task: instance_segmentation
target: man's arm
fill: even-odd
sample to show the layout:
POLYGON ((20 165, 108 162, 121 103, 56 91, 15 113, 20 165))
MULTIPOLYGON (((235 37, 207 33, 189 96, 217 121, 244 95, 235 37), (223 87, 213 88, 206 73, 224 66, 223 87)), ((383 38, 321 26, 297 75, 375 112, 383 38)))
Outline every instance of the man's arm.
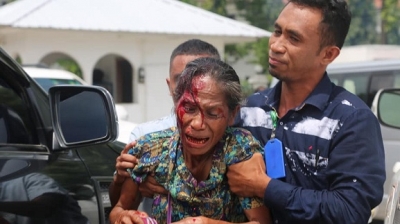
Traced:
POLYGON ((379 204, 382 199, 385 178, 384 155, 382 139, 379 124, 373 114, 366 109, 362 111, 358 111, 344 121, 332 143, 329 156, 329 161, 325 178, 329 183, 329 189, 320 190, 308 189, 291 185, 275 179, 269 179, 264 173, 263 177, 259 174, 266 171, 255 165, 262 162, 260 157, 254 157, 247 161, 228 167, 228 180, 232 191, 242 196, 263 196, 265 205, 277 211, 287 214, 287 218, 292 222, 305 221, 324 223, 367 223, 372 208, 379 204), (253 175, 249 175, 249 169, 253 169, 253 175), (241 183, 245 187, 240 187, 241 183))
MULTIPOLYGON (((109 187, 109 194, 111 205, 113 208, 117 202, 119 198, 123 183, 126 181, 133 181, 130 174, 127 170, 129 168, 134 168, 138 163, 138 159, 134 156, 127 153, 130 149, 137 145, 135 140, 125 146, 121 153, 121 155, 117 157, 116 162, 116 172, 113 179, 109 187)), ((167 190, 162 186, 158 184, 153 176, 149 175, 139 186, 139 190, 142 196, 152 198, 154 193, 163 194, 168 194, 167 190)), ((141 200, 138 198, 131 208, 132 209, 137 209, 139 205, 141 200)))
MULTIPOLYGON (((126 153, 133 147, 136 145, 136 139, 143 135, 142 132, 142 125, 138 125, 132 130, 129 138, 129 142, 120 153, 116 160, 116 170, 114 174, 114 178, 109 187, 109 194, 111 205, 113 208, 117 202, 119 198, 123 182, 128 178, 130 178, 130 174, 127 171, 128 168, 134 168, 137 163, 137 161, 135 157, 126 153)), ((135 209, 137 208, 132 208, 135 209)))
POLYGON ((109 187, 109 194, 111 205, 113 208, 119 199, 122 186, 125 181, 125 180, 132 181, 131 177, 130 179, 130 173, 126 170, 129 168, 134 168, 138 162, 136 158, 136 157, 127 153, 130 149, 136 145, 136 141, 133 141, 125 146, 125 147, 121 152, 120 156, 117 157, 116 162, 116 171, 114 175, 113 181, 111 183, 109 187))
MULTIPOLYGON (((129 149, 135 146, 137 143, 133 144, 137 139, 146 134, 165 129, 175 126, 176 122, 174 115, 170 115, 162 118, 158 120, 152 121, 137 125, 131 132, 129 142, 132 142, 126 146, 119 156, 116 161, 116 172, 113 180, 109 187, 109 194, 112 206, 114 206, 119 197, 122 183, 124 182, 125 178, 129 177, 130 179, 130 174, 125 170, 128 168, 132 168, 136 165, 132 165, 132 163, 137 164, 137 159, 133 156, 130 155, 126 156, 129 149)), ((144 182, 140 184, 140 188, 139 189, 142 194, 142 196, 151 198, 154 193, 164 194, 166 191, 162 186, 156 183, 155 179, 149 176, 144 182)))

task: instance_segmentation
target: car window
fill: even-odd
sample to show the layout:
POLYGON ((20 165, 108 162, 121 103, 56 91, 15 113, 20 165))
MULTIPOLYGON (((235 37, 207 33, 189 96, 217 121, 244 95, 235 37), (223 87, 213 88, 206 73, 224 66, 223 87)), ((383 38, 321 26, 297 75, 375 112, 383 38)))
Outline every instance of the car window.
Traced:
POLYGON ((358 73, 360 74, 354 74, 350 75, 344 74, 343 87, 349 91, 350 92, 356 95, 360 98, 365 102, 367 102, 368 96, 367 92, 368 80, 369 75, 362 73, 358 73))
POLYGON ((56 85, 63 85, 67 84, 74 85, 82 85, 82 83, 77 80, 73 79, 64 79, 46 78, 34 78, 36 82, 38 82, 41 87, 47 92, 48 92, 49 88, 56 85))
POLYGON ((340 84, 339 83, 339 79, 335 77, 330 77, 331 82, 335 84, 336 85, 340 84))
POLYGON ((394 73, 394 88, 400 88, 400 70, 396 71, 394 73))
POLYGON ((379 99, 379 115, 385 124, 388 124, 392 126, 399 127, 400 127, 399 110, 400 112, 400 101, 399 92, 394 92, 392 93, 388 93, 382 94, 380 98, 379 99))
POLYGON ((30 116, 28 112, 29 111, 21 97, 0 77, 0 139, 0 143, 7 144, 13 143, 16 144, 33 144, 37 143, 35 136, 33 134, 33 124, 31 120, 30 116))
POLYGON ((370 85, 368 100, 368 105, 371 105, 374 98, 378 90, 379 90, 383 88, 393 87, 395 79, 394 72, 395 71, 375 71, 377 72, 373 72, 372 75, 370 85))

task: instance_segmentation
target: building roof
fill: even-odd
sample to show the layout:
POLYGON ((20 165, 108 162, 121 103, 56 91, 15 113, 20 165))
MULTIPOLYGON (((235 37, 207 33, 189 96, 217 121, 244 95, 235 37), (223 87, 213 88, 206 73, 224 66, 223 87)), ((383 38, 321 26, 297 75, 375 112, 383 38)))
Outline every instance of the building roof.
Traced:
POLYGON ((176 0, 66 0, 19 0, 0 7, 0 26, 19 28, 29 28, 94 31, 141 33, 156 34, 221 36, 248 38, 252 39, 264 37, 269 37, 271 33, 262 29, 228 18, 210 12, 176 0))

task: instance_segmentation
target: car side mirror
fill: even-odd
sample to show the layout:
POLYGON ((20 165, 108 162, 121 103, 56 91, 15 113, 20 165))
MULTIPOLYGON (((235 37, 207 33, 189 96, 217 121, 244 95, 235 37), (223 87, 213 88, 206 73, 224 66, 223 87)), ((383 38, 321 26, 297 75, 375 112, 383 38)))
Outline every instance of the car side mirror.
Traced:
POLYGON ((377 92, 374 99, 372 107, 373 112, 376 114, 378 119, 381 124, 389 127, 394 128, 400 129, 400 116, 399 118, 400 110, 400 89, 394 89, 383 89, 377 92))
MULTIPOLYGON (((115 106, 111 95, 105 88, 98 86, 82 86, 60 85, 49 88, 49 96, 53 128, 55 136, 59 146, 63 149, 106 143, 115 140, 118 135, 118 119, 116 113, 115 106)), ((55 142, 54 148, 59 148, 55 142)))

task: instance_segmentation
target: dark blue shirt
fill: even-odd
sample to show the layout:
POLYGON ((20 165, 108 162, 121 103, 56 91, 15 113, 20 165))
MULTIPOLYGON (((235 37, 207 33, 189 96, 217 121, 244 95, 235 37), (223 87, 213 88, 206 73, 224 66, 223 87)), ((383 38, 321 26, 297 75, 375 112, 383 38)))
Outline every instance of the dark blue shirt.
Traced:
MULTIPOLYGON (((282 141, 285 164, 286 177, 281 179, 272 179, 265 191, 264 204, 271 209, 275 223, 322 223, 326 224, 351 223, 367 223, 371 210, 381 202, 383 194, 383 186, 385 179, 384 148, 379 123, 370 109, 361 99, 342 88, 332 84, 326 73, 323 78, 313 91, 301 105, 296 108, 289 110, 285 116, 278 119, 275 136, 282 141)), ((275 87, 253 95, 249 97, 246 106, 241 108, 236 124, 249 130, 264 146, 271 136, 272 124, 270 112, 273 108, 278 109, 281 90, 281 81, 275 87)))

